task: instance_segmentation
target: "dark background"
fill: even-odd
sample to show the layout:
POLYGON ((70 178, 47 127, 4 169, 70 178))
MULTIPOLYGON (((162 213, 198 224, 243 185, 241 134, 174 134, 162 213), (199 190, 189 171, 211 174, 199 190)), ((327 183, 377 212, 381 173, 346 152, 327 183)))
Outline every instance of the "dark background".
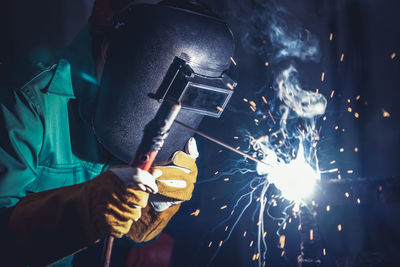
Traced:
MULTIPOLYGON (((400 146, 400 107, 399 103, 400 65, 400 22, 399 18, 400 2, 396 0, 300 0, 296 1, 280 1, 298 20, 320 40, 322 57, 319 63, 301 64, 300 75, 304 87, 312 91, 318 88, 328 99, 327 120, 318 122, 322 128, 319 155, 321 167, 328 170, 331 160, 336 160, 334 167, 339 168, 342 179, 354 180, 361 177, 371 181, 383 181, 388 178, 398 178, 398 153, 400 146), (335 90, 335 98, 329 99, 331 90, 335 90), (321 82, 322 71, 327 75, 325 81, 321 82), (389 113, 391 117, 383 117, 383 109, 389 113), (355 120, 353 112, 358 112, 361 116, 355 120), (329 40, 329 33, 333 33, 333 41, 329 40), (344 62, 338 60, 344 52, 344 62), (347 111, 348 106, 353 109, 351 113, 347 111), (344 153, 339 152, 339 148, 344 148, 344 153), (356 95, 360 95, 360 100, 356 101, 356 95), (333 129, 338 124, 339 130, 333 129), (359 152, 354 152, 356 146, 359 152)), ((325 205, 319 208, 318 218, 323 245, 327 252, 323 262, 328 266, 400 266, 400 249, 399 206, 396 201, 385 203, 374 201, 366 203, 362 200, 360 205, 352 203, 333 202, 329 213, 325 211, 325 205), (344 229, 339 233, 336 226, 340 223, 344 229)), ((0 16, 1 33, 0 60, 3 66, 20 58, 32 58, 42 51, 58 48, 68 44, 87 21, 94 0, 40 0, 36 1, 18 0, 1 1, 0 16)), ((224 205, 232 206, 246 183, 247 175, 229 175, 230 182, 223 182, 224 175, 212 182, 198 184, 191 203, 186 203, 167 229, 176 241, 172 266, 205 266, 215 251, 217 243, 225 237, 224 225, 214 232, 209 231, 229 215, 230 209, 219 209, 224 205), (197 217, 189 215, 197 209, 201 210, 197 217), (210 240, 214 244, 208 248, 210 240)), ((274 65, 264 66, 268 58, 251 52, 238 40, 236 59, 238 63, 237 78, 239 85, 227 111, 220 120, 206 119, 200 129, 235 146, 241 145, 240 140, 235 140, 232 136, 242 136, 242 130, 259 131, 253 122, 254 116, 242 98, 253 100, 259 105, 263 104, 257 93, 262 88, 273 84, 274 65)), ((223 245, 212 266, 252 266, 251 258, 255 251, 249 244, 255 238, 256 222, 251 219, 252 212, 247 212, 228 241, 223 245), (244 230, 249 233, 243 238, 244 230)), ((294 266, 299 252, 299 239, 295 221, 286 231, 287 241, 285 256, 281 257, 281 250, 277 248, 276 223, 266 218, 268 243, 267 266, 294 266)), ((214 177, 216 171, 230 170, 240 158, 198 138, 202 158, 199 179, 204 180, 214 177)), ((247 9, 238 8, 235 1, 208 1, 217 13, 223 14, 232 28, 237 40, 243 33, 243 19, 251 13, 254 1, 246 0, 240 1, 247 9)), ((334 178, 326 175, 323 179, 334 178)))

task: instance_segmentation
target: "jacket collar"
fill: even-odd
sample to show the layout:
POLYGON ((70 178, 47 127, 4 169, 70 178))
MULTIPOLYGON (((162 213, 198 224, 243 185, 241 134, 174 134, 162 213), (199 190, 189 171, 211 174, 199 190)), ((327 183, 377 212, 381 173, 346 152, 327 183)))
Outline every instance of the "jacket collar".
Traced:
POLYGON ((44 89, 45 94, 46 93, 53 94, 63 96, 70 98, 75 98, 74 89, 73 91, 71 76, 71 71, 69 62, 65 59, 60 59, 58 63, 55 67, 55 72, 53 77, 48 87, 44 89))

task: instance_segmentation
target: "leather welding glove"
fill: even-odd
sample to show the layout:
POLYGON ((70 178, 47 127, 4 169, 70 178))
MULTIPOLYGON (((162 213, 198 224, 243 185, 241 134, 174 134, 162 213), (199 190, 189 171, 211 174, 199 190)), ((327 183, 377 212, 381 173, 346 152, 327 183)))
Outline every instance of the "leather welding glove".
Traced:
POLYGON ((196 159, 199 155, 197 148, 196 142, 194 138, 190 138, 186 145, 185 152, 181 151, 176 152, 166 166, 157 166, 153 168, 152 173, 156 180, 156 182, 160 193, 150 195, 150 205, 143 209, 141 218, 133 224, 127 236, 135 242, 146 242, 151 240, 157 236, 166 226, 170 220, 176 213, 179 209, 180 203, 191 199, 197 176, 197 170, 196 159))
POLYGON ((110 234, 116 237, 121 237, 129 231, 133 222, 138 220, 141 215, 141 209, 147 206, 149 193, 157 193, 157 187, 153 176, 145 171, 127 166, 120 166, 111 168, 88 182, 71 186, 35 193, 24 198, 16 205, 10 217, 9 224, 10 247, 12 252, 20 258, 22 264, 36 266, 44 266, 94 243, 101 238, 103 234, 110 234))

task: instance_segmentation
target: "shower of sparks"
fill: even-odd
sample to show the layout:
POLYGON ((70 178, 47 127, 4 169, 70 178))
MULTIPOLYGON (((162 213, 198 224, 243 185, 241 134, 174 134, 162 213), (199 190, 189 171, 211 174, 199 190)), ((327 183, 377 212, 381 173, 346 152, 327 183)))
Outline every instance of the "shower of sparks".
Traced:
MULTIPOLYGON (((342 120, 335 120, 330 125, 332 114, 324 114, 328 101, 341 101, 341 115, 350 117, 356 120, 363 116, 361 105, 367 105, 367 98, 363 95, 344 96, 341 88, 327 88, 327 77, 334 77, 328 71, 317 74, 320 79, 320 84, 306 90, 302 88, 298 78, 299 74, 294 64, 282 69, 276 69, 278 56, 284 59, 285 55, 300 59, 313 58, 309 53, 318 53, 317 49, 300 48, 304 54, 300 56, 294 51, 288 51, 290 47, 296 47, 298 40, 277 40, 283 44, 279 49, 277 58, 265 57, 264 66, 274 71, 275 81, 273 85, 265 85, 266 90, 255 96, 246 96, 242 103, 251 115, 251 123, 263 128, 262 133, 253 134, 246 130, 244 136, 234 136, 235 141, 248 141, 246 152, 265 163, 252 165, 243 158, 231 171, 221 173, 208 181, 220 179, 231 184, 235 181, 225 176, 240 174, 247 178, 247 184, 242 187, 235 202, 231 204, 220 203, 217 209, 222 213, 230 215, 212 229, 212 233, 220 228, 224 229, 225 238, 213 240, 216 248, 210 262, 213 261, 221 248, 229 239, 242 218, 251 220, 251 226, 256 228, 256 239, 250 229, 243 232, 243 238, 246 242, 245 246, 251 248, 250 260, 257 261, 259 266, 264 266, 266 262, 267 245, 266 236, 270 237, 265 228, 264 216, 277 223, 276 239, 282 256, 286 255, 287 227, 296 217, 303 206, 315 210, 319 203, 311 199, 323 173, 339 180, 346 175, 357 173, 357 169, 340 169, 336 167, 340 160, 324 159, 329 166, 325 168, 319 166, 318 154, 321 130, 322 126, 334 131, 338 135, 343 135, 346 131, 342 120), (278 206, 283 212, 278 216, 273 212, 278 206), (275 91, 275 98, 266 92, 270 89, 275 91), (316 124, 318 118, 322 118, 323 124, 316 124), (252 212, 252 216, 247 217, 247 212, 252 212)), ((348 152, 357 153, 360 149, 355 145, 340 144, 334 151, 343 155, 348 152)), ((340 196, 359 205, 361 201, 351 189, 340 196)), ((312 241, 320 238, 316 229, 305 229, 305 237, 312 241)), ((335 210, 334 202, 319 207, 328 214, 335 210)), ((283 29, 272 29, 273 38, 284 38, 283 29)), ((392 115, 382 107, 380 115, 384 118, 388 118, 392 115)), ((335 59, 344 62, 344 51, 339 51, 335 59)), ((333 33, 329 33, 329 42, 337 38, 333 33)), ((321 254, 326 257, 327 249, 321 247, 321 254)), ((394 52, 389 56, 392 60, 399 57, 394 52)), ((342 224, 337 224, 337 231, 343 231, 342 224)), ((383 189, 380 185, 378 189, 381 193, 383 189)), ((313 38, 308 32, 305 36, 313 38)), ((300 223, 297 228, 302 231, 300 223)), ((209 247, 214 243, 210 240, 209 247)), ((351 60, 351 55, 345 57, 351 60)))
MULTIPOLYGON (((298 72, 292 65, 279 74, 276 81, 277 95, 281 102, 279 107, 271 107, 263 96, 261 99, 266 106, 261 105, 254 100, 243 99, 253 112, 264 112, 270 115, 259 118, 264 121, 269 117, 271 124, 267 134, 256 138, 249 134, 245 137, 249 142, 247 151, 263 162, 255 164, 256 170, 252 170, 246 167, 234 169, 230 173, 222 172, 219 177, 232 175, 236 173, 252 173, 256 175, 248 184, 249 191, 241 195, 233 206, 229 205, 230 215, 216 226, 212 231, 224 227, 227 235, 217 248, 210 262, 214 260, 221 247, 230 237, 246 211, 254 202, 257 206, 252 217, 256 221, 257 233, 257 239, 250 241, 249 246, 257 249, 251 259, 258 262, 258 266, 262 266, 266 259, 267 248, 264 215, 277 222, 278 228, 276 233, 279 238, 279 242, 283 256, 285 252, 285 235, 280 233, 286 230, 287 225, 291 220, 290 215, 294 212, 299 212, 299 205, 306 205, 319 181, 321 176, 318 164, 317 151, 319 136, 319 131, 316 125, 316 118, 324 115, 327 101, 323 95, 302 89, 296 77, 298 72), (282 217, 276 217, 271 214, 271 209, 279 205, 283 205, 282 217), (272 115, 278 111, 280 116, 272 115), (301 123, 296 125, 300 118, 301 123)), ((219 210, 228 209, 228 205, 222 205, 219 210)), ((310 238, 315 239, 315 232, 310 232, 310 238)), ((334 172, 338 169, 332 169, 325 172, 334 172)), ((256 123, 261 122, 257 118, 256 123)))

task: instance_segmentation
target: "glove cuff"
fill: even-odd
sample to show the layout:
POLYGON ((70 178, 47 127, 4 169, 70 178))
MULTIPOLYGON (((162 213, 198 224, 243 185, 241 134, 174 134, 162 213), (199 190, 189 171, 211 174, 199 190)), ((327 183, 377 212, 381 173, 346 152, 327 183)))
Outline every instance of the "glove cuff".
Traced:
POLYGON ((126 236, 133 240, 134 242, 139 243, 146 242, 151 240, 158 236, 166 226, 172 217, 176 214, 179 209, 181 204, 179 204, 170 207, 162 212, 158 212, 150 205, 143 209, 141 218, 136 222, 133 223, 130 230, 126 236))

